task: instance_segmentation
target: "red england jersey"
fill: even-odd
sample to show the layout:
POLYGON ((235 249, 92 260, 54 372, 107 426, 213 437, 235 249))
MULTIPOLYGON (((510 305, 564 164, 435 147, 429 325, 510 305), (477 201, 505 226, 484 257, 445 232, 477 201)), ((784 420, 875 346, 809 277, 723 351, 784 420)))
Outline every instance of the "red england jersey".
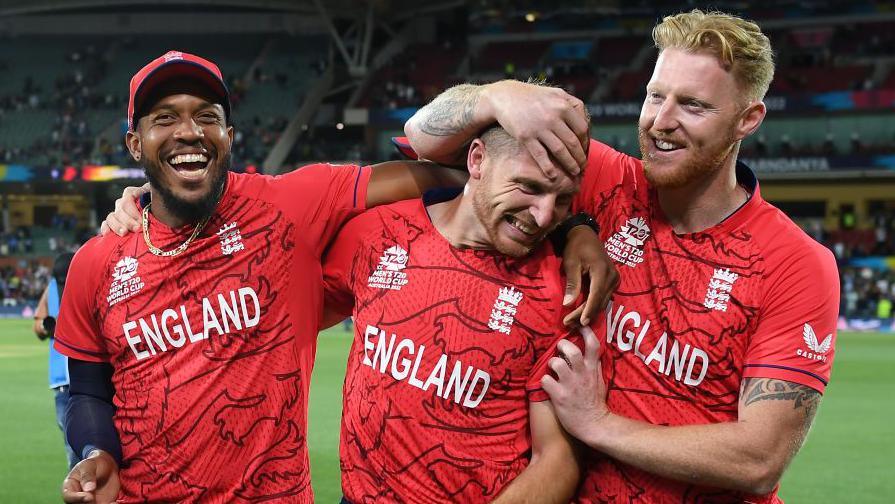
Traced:
MULTIPOLYGON (((607 311, 590 325, 603 346, 602 363, 608 390, 608 404, 613 413, 659 425, 701 424, 736 421, 741 380, 748 377, 774 378, 802 384, 823 392, 830 376, 839 300, 838 273, 832 254, 805 234, 780 211, 762 199, 754 174, 742 164, 737 167, 738 181, 752 193, 750 200, 721 223, 702 232, 677 235, 660 210, 655 190, 646 182, 640 161, 592 140, 585 177, 575 205, 598 218, 606 250, 616 263, 622 281, 607 311)), ((579 502, 620 503, 741 502, 780 503, 775 491, 762 497, 681 483, 662 478, 591 452, 586 474, 578 493, 579 502)))
MULTIPOLYGON (((306 441, 307 400, 323 296, 321 260, 322 251, 339 226, 364 207, 369 167, 320 165, 305 167, 280 177, 228 174, 225 193, 201 235, 178 257, 158 257, 149 252, 141 233, 93 238, 73 258, 56 332, 56 349, 74 359, 110 363, 113 367, 115 422, 123 447, 120 502, 201 502, 230 503, 282 499, 291 502, 313 502, 306 441)), ((176 247, 192 233, 193 226, 172 230, 150 216, 151 243, 165 251, 176 247)))
POLYGON ((560 306, 562 289, 558 261, 547 242, 528 257, 514 259, 492 251, 456 249, 432 226, 422 200, 412 200, 370 210, 347 224, 336 239, 323 264, 328 306, 354 307, 355 338, 350 351, 344 388, 340 455, 343 493, 354 504, 379 502, 470 503, 490 501, 527 466, 530 449, 528 402, 548 399, 539 384, 562 333, 560 306))

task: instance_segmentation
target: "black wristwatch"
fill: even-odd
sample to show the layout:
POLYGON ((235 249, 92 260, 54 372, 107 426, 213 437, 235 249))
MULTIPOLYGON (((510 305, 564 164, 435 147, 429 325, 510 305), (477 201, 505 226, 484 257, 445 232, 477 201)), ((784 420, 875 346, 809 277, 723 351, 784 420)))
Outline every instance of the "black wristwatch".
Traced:
POLYGON ((597 222, 592 216, 585 212, 580 212, 563 221, 551 234, 550 237, 557 254, 562 254, 567 240, 568 235, 573 228, 582 225, 589 226, 599 237, 600 228, 597 222))

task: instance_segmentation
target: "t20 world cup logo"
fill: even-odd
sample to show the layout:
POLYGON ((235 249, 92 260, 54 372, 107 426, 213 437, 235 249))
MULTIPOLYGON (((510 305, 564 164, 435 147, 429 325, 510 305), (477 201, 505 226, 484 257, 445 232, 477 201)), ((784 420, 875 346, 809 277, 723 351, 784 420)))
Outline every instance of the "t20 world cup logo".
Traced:
POLYGON ((380 264, 385 270, 392 271, 400 271, 404 269, 408 261, 408 252, 398 245, 394 245, 386 250, 380 258, 380 264))
POLYGON ((113 278, 116 283, 120 283, 128 280, 137 274, 138 262, 134 257, 124 257, 118 261, 115 266, 112 273, 113 278))
POLYGON ((626 224, 622 225, 620 229, 620 233, 624 238, 624 242, 630 245, 638 247, 642 246, 650 234, 650 230, 644 219, 641 217, 636 217, 628 220, 626 224))

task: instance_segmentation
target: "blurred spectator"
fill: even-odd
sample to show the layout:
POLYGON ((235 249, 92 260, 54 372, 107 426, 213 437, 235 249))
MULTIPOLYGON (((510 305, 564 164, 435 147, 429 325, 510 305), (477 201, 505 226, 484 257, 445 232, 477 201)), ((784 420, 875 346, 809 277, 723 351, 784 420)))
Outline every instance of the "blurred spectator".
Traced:
POLYGON ((14 266, 8 266, 0 268, 0 296, 3 306, 18 306, 30 302, 36 302, 40 297, 47 286, 50 275, 49 268, 35 261, 29 261, 22 259, 14 266))
POLYGON ((859 133, 856 131, 852 132, 850 141, 851 143, 851 150, 853 154, 859 154, 863 152, 864 148, 862 141, 861 141, 859 133))
POLYGON ((895 219, 885 210, 880 210, 872 219, 873 229, 825 231, 818 219, 801 223, 807 234, 832 250, 839 266, 841 291, 840 308, 840 315, 848 319, 878 319, 888 320, 892 318, 895 299, 895 270, 882 268, 861 267, 850 264, 850 260, 862 258, 866 256, 895 256, 895 219))
POLYGON ((841 307, 841 315, 849 319, 855 318, 864 319, 876 318, 887 319, 892 318, 892 304, 895 299, 895 271, 889 270, 880 270, 869 268, 858 268, 851 266, 840 267, 842 296, 841 307))
POLYGON ((62 432, 66 455, 69 469, 73 467, 79 460, 65 439, 65 413, 69 398, 69 381, 67 369, 67 358, 56 351, 53 344, 54 340, 55 321, 58 316, 59 308, 67 274, 73 253, 65 253, 57 257, 53 266, 52 276, 41 298, 34 316, 34 332, 41 341, 49 338, 49 351, 48 368, 49 386, 54 392, 57 425, 62 432))

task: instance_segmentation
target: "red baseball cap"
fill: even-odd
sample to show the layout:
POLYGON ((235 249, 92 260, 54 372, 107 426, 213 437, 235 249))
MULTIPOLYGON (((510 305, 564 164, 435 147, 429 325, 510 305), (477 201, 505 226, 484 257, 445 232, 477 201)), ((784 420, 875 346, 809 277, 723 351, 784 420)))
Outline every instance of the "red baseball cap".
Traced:
POLYGON ((220 69, 212 62, 203 58, 184 52, 172 50, 147 64, 134 75, 130 82, 128 110, 128 129, 132 132, 135 128, 135 122, 142 116, 134 114, 140 114, 144 105, 143 100, 150 94, 151 90, 161 84, 175 79, 190 78, 206 84, 216 97, 218 97, 228 119, 231 111, 229 91, 223 79, 220 69))

